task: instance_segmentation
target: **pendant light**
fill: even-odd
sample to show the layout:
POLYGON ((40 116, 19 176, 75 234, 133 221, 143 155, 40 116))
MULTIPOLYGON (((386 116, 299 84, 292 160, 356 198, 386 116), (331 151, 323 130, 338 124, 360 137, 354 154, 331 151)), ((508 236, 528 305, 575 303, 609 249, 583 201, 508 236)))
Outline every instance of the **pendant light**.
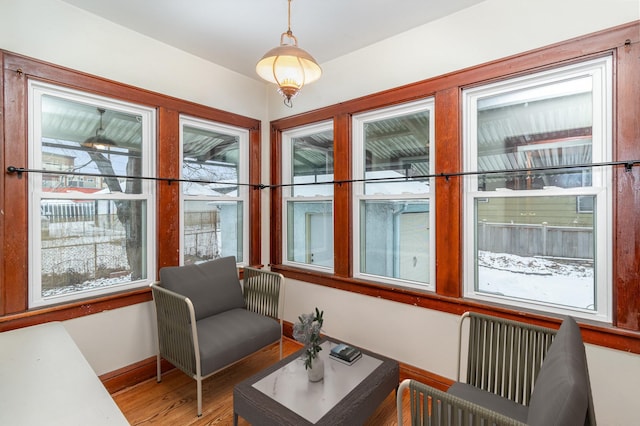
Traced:
POLYGON ((103 150, 108 149, 116 145, 114 141, 106 137, 104 133, 105 131, 103 127, 103 116, 106 110, 102 108, 96 108, 100 116, 99 127, 96 131, 95 136, 91 136, 82 143, 83 146, 99 150, 103 150))
POLYGON ((278 85, 278 91, 284 98, 285 106, 292 107, 291 99, 297 95, 304 85, 313 82, 320 78, 322 71, 320 67, 312 56, 304 50, 298 47, 297 39, 293 34, 291 30, 291 0, 288 0, 288 28, 286 32, 282 33, 279 46, 268 51, 259 61, 256 66, 256 71, 259 76, 265 80, 278 85))

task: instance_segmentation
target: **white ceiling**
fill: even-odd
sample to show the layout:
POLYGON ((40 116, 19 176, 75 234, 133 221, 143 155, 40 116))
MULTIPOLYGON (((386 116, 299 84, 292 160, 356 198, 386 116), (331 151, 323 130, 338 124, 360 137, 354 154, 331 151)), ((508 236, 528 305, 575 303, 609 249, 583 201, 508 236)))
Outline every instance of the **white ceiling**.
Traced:
MULTIPOLYGON (((280 34, 287 31, 287 0, 63 0, 68 3, 135 31, 240 73, 256 79, 255 65, 265 52, 280 44, 280 34)), ((291 30, 298 40, 298 45, 309 52, 320 64, 366 46, 481 2, 482 0, 293 0, 291 4, 291 30)))

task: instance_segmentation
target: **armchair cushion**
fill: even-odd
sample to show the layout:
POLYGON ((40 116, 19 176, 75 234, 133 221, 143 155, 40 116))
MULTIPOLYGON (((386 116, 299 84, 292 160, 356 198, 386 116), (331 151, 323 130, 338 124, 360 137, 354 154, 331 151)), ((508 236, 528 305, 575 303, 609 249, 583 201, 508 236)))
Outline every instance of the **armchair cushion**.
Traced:
POLYGON ((196 325, 198 336, 201 360, 202 376, 207 375, 225 366, 233 363, 278 340, 281 335, 281 328, 279 323, 273 319, 244 309, 236 308, 198 321, 196 325))
POLYGON ((244 300, 234 257, 225 257, 199 264, 165 267, 160 269, 160 281, 163 287, 189 298, 193 304, 197 321, 210 316, 231 309, 244 307, 244 300))
POLYGON ((501 414, 524 423, 527 421, 528 407, 496 394, 478 388, 472 385, 460 382, 456 382, 446 391, 448 393, 483 407, 487 409, 501 414))
POLYGON ((547 355, 537 378, 530 402, 527 423, 531 425, 584 425, 589 401, 589 383, 584 346, 578 326, 573 318, 567 317, 563 322, 547 355))

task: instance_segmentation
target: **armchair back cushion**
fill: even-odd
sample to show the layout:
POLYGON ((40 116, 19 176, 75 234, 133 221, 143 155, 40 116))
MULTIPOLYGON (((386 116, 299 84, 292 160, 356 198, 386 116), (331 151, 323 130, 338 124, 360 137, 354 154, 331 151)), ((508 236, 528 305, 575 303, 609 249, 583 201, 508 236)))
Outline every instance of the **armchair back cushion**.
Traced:
POLYGON ((235 257, 231 256, 191 265, 163 267, 160 271, 160 280, 162 287, 189 298, 194 305, 196 321, 234 308, 244 308, 244 300, 236 266, 235 257))
POLYGON ((541 425, 573 425, 584 426, 588 411, 590 387, 584 347, 579 328, 574 319, 568 316, 563 322, 545 359, 536 381, 529 406, 527 424, 534 426, 541 425))

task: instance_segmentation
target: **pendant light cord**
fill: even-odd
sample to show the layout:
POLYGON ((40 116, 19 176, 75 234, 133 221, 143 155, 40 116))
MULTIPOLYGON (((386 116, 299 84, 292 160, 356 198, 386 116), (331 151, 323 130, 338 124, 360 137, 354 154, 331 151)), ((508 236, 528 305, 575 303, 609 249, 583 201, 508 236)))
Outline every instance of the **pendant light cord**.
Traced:
POLYGON ((291 1, 293 0, 288 0, 288 27, 287 34, 290 35, 292 34, 291 25, 291 1))

